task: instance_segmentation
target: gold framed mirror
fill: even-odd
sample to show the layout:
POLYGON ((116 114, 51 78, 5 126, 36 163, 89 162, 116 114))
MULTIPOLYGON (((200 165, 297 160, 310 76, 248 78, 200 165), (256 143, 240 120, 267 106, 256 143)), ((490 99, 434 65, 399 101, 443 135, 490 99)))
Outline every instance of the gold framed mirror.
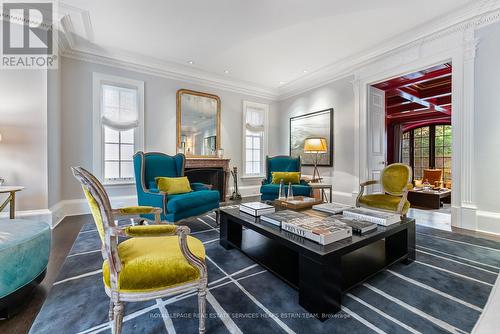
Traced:
POLYGON ((177 90, 177 143, 176 141, 177 152, 183 153, 188 157, 217 157, 217 153, 220 148, 220 119, 221 105, 220 98, 216 95, 184 89, 177 90))

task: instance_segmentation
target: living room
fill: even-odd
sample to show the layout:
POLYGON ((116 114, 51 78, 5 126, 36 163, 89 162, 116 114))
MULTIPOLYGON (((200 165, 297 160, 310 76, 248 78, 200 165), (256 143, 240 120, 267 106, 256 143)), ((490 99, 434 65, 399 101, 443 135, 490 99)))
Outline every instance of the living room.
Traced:
POLYGON ((500 266, 500 205, 496 197, 500 184, 497 174, 500 117, 496 107, 499 78, 500 1, 492 0, 403 3, 394 0, 346 2, 315 1, 159 2, 65 0, 38 2, 2 2, 2 61, 0 81, 0 319, 1 333, 120 333, 230 333, 433 332, 494 333, 499 323, 495 316, 500 307, 500 295, 496 291, 500 266), (353 209, 370 208, 399 217, 397 227, 377 226, 377 232, 362 237, 353 233, 350 245, 338 250, 339 240, 329 246, 296 237, 241 214, 237 205, 253 202, 325 218, 308 200, 353 209), (169 270, 160 279, 180 279, 160 249, 145 236, 157 234, 153 240, 166 240, 189 270, 200 270, 196 277, 161 288, 119 289, 126 266, 123 237, 141 242, 148 263, 139 263, 134 277, 154 282, 155 265, 169 270), (325 277, 316 277, 317 267, 325 277))

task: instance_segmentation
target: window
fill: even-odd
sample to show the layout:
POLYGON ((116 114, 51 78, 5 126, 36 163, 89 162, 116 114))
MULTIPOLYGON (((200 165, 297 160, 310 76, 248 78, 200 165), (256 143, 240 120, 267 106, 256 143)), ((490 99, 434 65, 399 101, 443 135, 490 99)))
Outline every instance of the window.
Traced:
POLYGON ((451 166, 452 158, 451 153, 452 149, 451 126, 449 125, 439 125, 435 127, 435 168, 442 169, 443 171, 443 181, 451 181, 451 166))
POLYGON ((451 125, 431 125, 414 129, 403 133, 401 149, 401 161, 411 166, 413 170, 414 179, 423 179, 423 169, 430 168, 443 169, 443 182, 451 181, 451 164, 452 158, 451 154, 452 140, 451 134, 452 130, 451 125))
POLYGON ((264 175, 264 159, 267 153, 267 120, 268 106, 269 105, 245 101, 243 103, 243 117, 244 121, 243 132, 243 175, 247 177, 260 177, 264 175))
POLYGON ((133 182, 134 174, 132 158, 135 152, 143 149, 143 110, 144 82, 94 73, 94 105, 93 128, 94 172, 105 184, 133 182))

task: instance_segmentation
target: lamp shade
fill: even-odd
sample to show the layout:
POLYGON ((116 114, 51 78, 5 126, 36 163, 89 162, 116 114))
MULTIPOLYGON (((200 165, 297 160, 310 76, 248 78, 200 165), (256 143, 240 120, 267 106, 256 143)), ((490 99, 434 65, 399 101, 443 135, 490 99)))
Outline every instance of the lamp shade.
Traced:
POLYGON ((323 153, 327 152, 327 143, 325 138, 319 137, 312 137, 305 139, 304 146, 304 152, 309 153, 323 153))

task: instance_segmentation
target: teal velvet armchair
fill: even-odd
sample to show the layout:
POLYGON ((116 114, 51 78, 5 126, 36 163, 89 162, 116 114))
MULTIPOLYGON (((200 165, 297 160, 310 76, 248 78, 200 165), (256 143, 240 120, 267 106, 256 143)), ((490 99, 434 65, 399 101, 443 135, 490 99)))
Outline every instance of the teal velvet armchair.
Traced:
POLYGON ((171 156, 161 153, 153 152, 149 153, 139 152, 133 156, 138 202, 140 206, 149 206, 158 207, 164 209, 160 220, 165 220, 171 222, 175 222, 186 218, 203 214, 219 207, 219 201, 220 197, 219 192, 215 190, 211 190, 205 185, 201 183, 191 183, 191 187, 193 191, 187 193, 170 195, 164 192, 158 190, 155 179, 157 177, 179 177, 184 176, 185 156, 182 154, 171 156))
MULTIPOLYGON (((263 181, 260 189, 261 195, 261 200, 274 200, 278 198, 279 194, 279 184, 272 184, 272 172, 301 172, 301 164, 300 157, 280 156, 271 157, 267 156, 266 159, 266 177, 263 181)), ((301 179, 300 184, 293 184, 292 188, 294 196, 311 196, 311 188, 306 181, 302 180, 301 179)), ((287 191, 289 185, 285 185, 286 191, 287 191)))

